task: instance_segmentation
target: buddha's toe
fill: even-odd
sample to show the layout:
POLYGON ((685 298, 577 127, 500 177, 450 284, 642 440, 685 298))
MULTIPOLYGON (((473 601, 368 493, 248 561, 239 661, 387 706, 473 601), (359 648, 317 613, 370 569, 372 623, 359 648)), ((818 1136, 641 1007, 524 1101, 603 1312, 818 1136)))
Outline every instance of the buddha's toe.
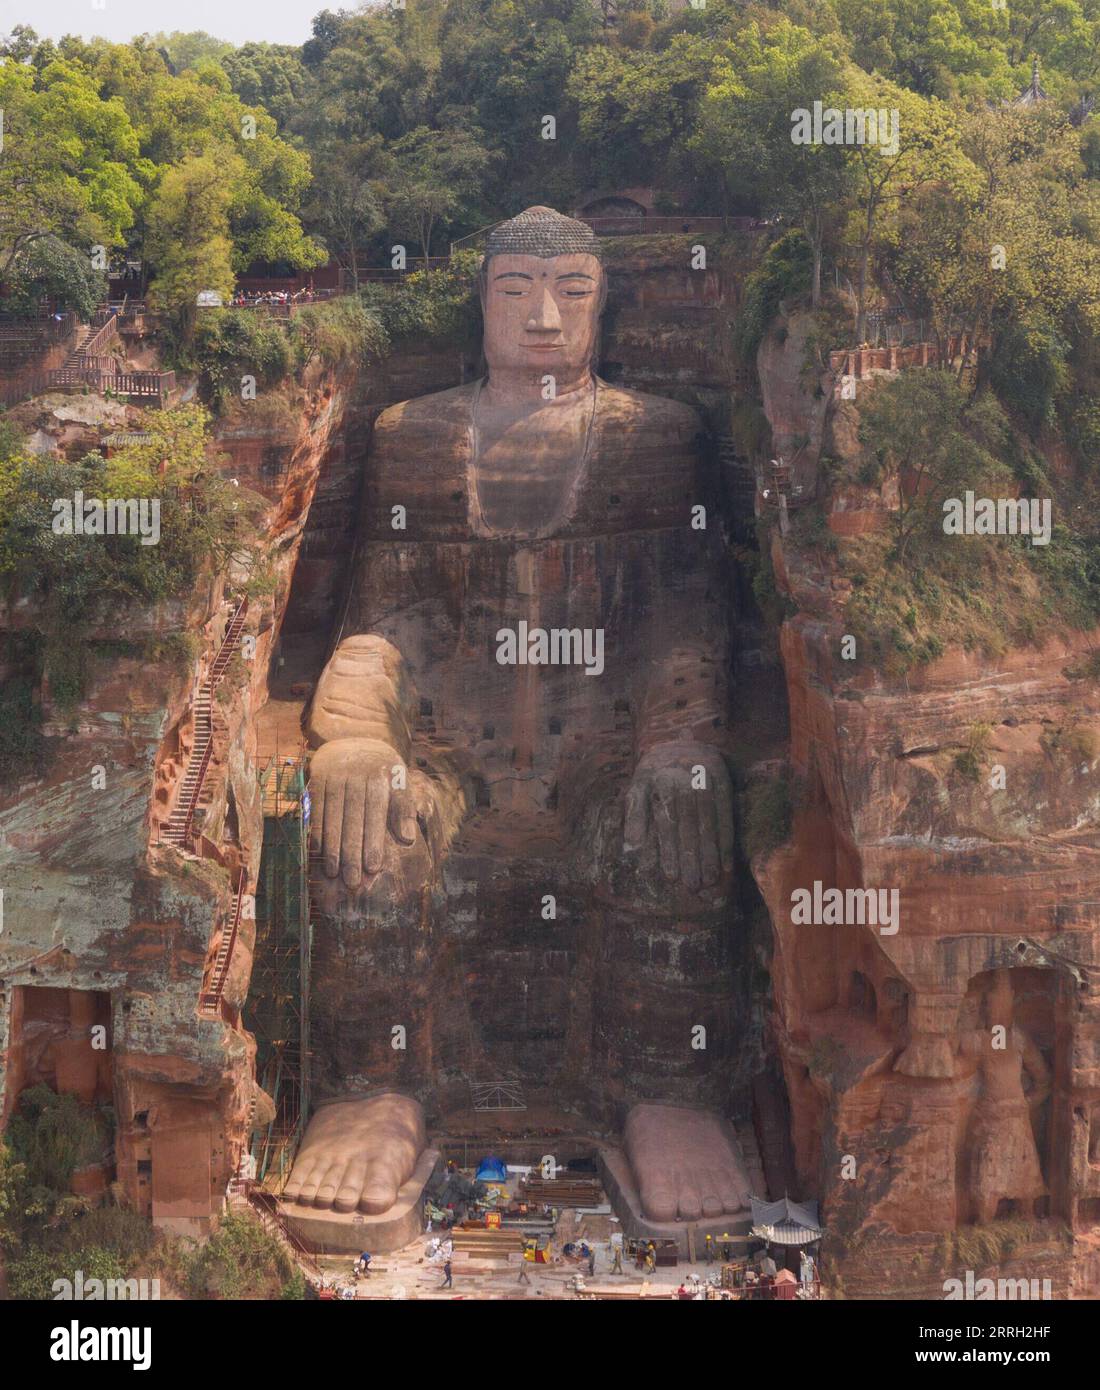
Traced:
POLYGON ((347 1159, 341 1156, 331 1158, 326 1166, 320 1171, 321 1175, 316 1185, 316 1190, 313 1200, 313 1206, 321 1208, 331 1208, 342 1183, 347 1166, 347 1159))
POLYGON ((391 1166, 378 1160, 365 1160, 365 1170, 359 1202, 359 1209, 368 1214, 381 1214, 389 1210, 397 1200, 398 1184, 391 1166))
POLYGON ((697 1171, 698 1189, 700 1194, 702 1209, 702 1215, 706 1218, 713 1218, 722 1215, 725 1209, 719 1190, 718 1176, 713 1169, 702 1169, 697 1171))
POLYGON ((333 1209, 338 1212, 347 1213, 358 1210, 363 1190, 367 1169, 366 1158, 356 1157, 349 1162, 342 1181, 333 1202, 333 1209))
POLYGON ((318 1164, 317 1154, 308 1153, 299 1157, 293 1168, 291 1175, 283 1194, 284 1200, 291 1202, 300 1202, 302 1198, 301 1194, 305 1185, 309 1183, 318 1164))
POLYGON ((678 1202, 678 1210, 680 1218, 687 1221, 696 1221, 703 1215, 703 1204, 695 1173, 690 1170, 683 1170, 680 1179, 678 1202))
POLYGON ((734 1213, 744 1209, 748 1205, 745 1194, 735 1172, 729 1168, 724 1167, 718 1169, 716 1174, 717 1192, 722 1204, 722 1213, 734 1213))
POLYGON ((661 1222, 676 1220, 678 1208, 678 1193, 672 1174, 662 1169, 652 1174, 643 1175, 640 1192, 643 1211, 650 1220, 661 1222))

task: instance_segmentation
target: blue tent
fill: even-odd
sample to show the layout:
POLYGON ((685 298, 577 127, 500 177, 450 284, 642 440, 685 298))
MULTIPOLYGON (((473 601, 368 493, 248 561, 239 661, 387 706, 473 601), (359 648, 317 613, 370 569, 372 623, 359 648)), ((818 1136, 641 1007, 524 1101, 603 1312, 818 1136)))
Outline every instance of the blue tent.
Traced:
POLYGON ((507 1167, 501 1159, 491 1155, 482 1159, 475 1176, 475 1181, 490 1183, 503 1183, 507 1181, 507 1167))

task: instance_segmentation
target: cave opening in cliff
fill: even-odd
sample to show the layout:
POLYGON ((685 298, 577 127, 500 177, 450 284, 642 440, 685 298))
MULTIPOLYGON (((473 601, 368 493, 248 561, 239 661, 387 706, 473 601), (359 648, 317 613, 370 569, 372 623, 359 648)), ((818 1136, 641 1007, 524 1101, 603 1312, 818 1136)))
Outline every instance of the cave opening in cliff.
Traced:
POLYGON ((23 984, 11 990, 4 1100, 4 1115, 17 1117, 24 1161, 29 1163, 34 1181, 87 1198, 98 1198, 115 1176, 113 1149, 115 1106, 110 993, 103 991, 23 984))
POLYGON ((70 1094, 87 1104, 110 1104, 113 1100, 113 1072, 111 1038, 111 1001, 109 992, 23 984, 12 989, 9 1025, 9 1060, 6 1089, 7 1109, 15 1105, 23 1091, 40 1084, 61 1095, 70 1094))

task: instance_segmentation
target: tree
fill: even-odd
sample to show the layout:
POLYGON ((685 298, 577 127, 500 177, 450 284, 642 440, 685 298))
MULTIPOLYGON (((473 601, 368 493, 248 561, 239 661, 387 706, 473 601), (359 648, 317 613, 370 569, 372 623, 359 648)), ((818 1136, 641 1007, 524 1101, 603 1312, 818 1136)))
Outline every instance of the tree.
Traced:
POLYGON ((156 271, 150 290, 150 301, 179 315, 184 342, 189 342, 194 329, 197 297, 201 291, 213 291, 227 298, 232 292, 234 282, 229 217, 235 174, 239 176, 241 161, 211 154, 189 157, 165 173, 148 212, 146 240, 147 253, 156 271))
POLYGON ((931 369, 904 373, 875 391, 861 411, 860 437, 881 470, 889 471, 898 481, 898 507, 893 516, 896 533, 896 559, 905 564, 909 547, 917 535, 943 534, 939 525, 944 497, 958 495, 981 478, 987 480, 1008 474, 1000 459, 1005 447, 1007 423, 994 397, 988 394, 971 401, 949 370, 931 369))
POLYGON ((0 281, 5 281, 17 256, 38 239, 54 234, 74 246, 120 246, 144 195, 142 181, 150 172, 140 159, 137 138, 123 104, 114 99, 102 100, 85 71, 64 61, 54 61, 40 74, 33 66, 4 59, 0 61, 0 107, 4 112, 4 150, 0 160, 0 281))
POLYGON ((649 183, 681 185, 684 172, 684 147, 694 133, 700 100, 712 83, 731 72, 724 44, 680 33, 662 51, 591 48, 579 54, 566 91, 578 107, 578 139, 590 180, 598 187, 649 183))
POLYGON ((309 78, 297 49, 291 46, 257 42, 246 44, 221 56, 220 63, 230 80, 234 92, 247 106, 263 108, 275 119, 281 131, 286 129, 295 117, 309 85, 309 78))
POLYGON ((327 143, 313 151, 315 178, 313 194, 305 209, 305 215, 350 276, 352 288, 358 290, 360 259, 370 239, 384 225, 382 170, 386 167, 380 136, 349 147, 339 142, 327 143))
MULTIPOLYGON (((921 94, 947 98, 957 93, 1008 96, 1013 90, 1012 66, 1004 48, 1010 18, 986 0, 834 0, 835 9, 854 61, 868 72, 877 72, 921 94)), ((1017 0, 1012 0, 1010 11, 1017 11, 1017 0)))
POLYGON ((233 53, 233 45, 201 31, 175 31, 168 33, 161 31, 155 34, 145 36, 151 45, 167 55, 173 73, 179 73, 189 68, 195 68, 203 61, 212 59, 218 61, 233 53))
POLYGON ((18 315, 33 316, 43 298, 48 299, 60 310, 73 312, 80 321, 90 321, 96 309, 106 298, 107 283, 105 274, 94 267, 90 258, 52 235, 48 235, 24 245, 11 265, 9 274, 12 290, 5 302, 7 310, 18 315))
POLYGON ((433 233, 439 223, 459 214, 467 200, 476 194, 482 176, 494 157, 474 135, 455 128, 439 132, 420 125, 392 145, 385 183, 385 203, 398 231, 413 233, 420 244, 426 267, 429 261, 433 233))
POLYGON ((917 188, 934 180, 948 179, 961 168, 962 161, 953 111, 937 98, 923 98, 891 82, 857 72, 851 73, 843 103, 847 109, 885 111, 896 125, 896 139, 864 143, 843 146, 852 176, 853 232, 857 247, 857 312, 855 330, 857 344, 865 339, 867 295, 871 254, 882 216, 917 188))
POLYGON ((690 148, 703 165, 715 166, 729 187, 750 195, 761 214, 793 221, 804 232, 812 252, 811 296, 814 307, 820 303, 822 263, 826 241, 835 228, 843 201, 852 189, 852 172, 840 146, 796 142, 792 138, 792 113, 811 108, 816 100, 827 106, 840 101, 844 70, 831 48, 805 30, 782 21, 763 35, 754 24, 739 38, 735 57, 717 82, 708 89, 702 105, 698 131, 690 148))
POLYGON ((953 181, 919 189, 899 212, 893 232, 893 264, 898 281, 927 307, 939 339, 960 331, 970 344, 991 344, 990 362, 1034 358, 1014 393, 1022 399, 1046 376, 1050 385, 1025 412, 1035 426, 1043 422, 1051 396, 1057 391, 1059 369, 1043 370, 1034 354, 1046 343, 1100 334, 1100 200, 1094 183, 1081 180, 1081 136, 1057 111, 979 107, 961 120, 960 143, 965 163, 956 167, 953 181))
POLYGON ((38 34, 29 26, 18 23, 9 34, 0 39, 0 57, 12 59, 15 63, 25 63, 31 60, 39 44, 38 34))

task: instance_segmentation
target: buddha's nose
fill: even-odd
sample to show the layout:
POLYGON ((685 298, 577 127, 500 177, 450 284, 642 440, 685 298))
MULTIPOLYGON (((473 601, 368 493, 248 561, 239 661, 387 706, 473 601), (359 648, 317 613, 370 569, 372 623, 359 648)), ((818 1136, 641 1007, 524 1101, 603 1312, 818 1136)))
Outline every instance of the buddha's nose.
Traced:
POLYGON ((561 320, 557 305, 549 289, 536 290, 535 301, 525 327, 530 331, 541 332, 558 332, 561 328, 561 320))

